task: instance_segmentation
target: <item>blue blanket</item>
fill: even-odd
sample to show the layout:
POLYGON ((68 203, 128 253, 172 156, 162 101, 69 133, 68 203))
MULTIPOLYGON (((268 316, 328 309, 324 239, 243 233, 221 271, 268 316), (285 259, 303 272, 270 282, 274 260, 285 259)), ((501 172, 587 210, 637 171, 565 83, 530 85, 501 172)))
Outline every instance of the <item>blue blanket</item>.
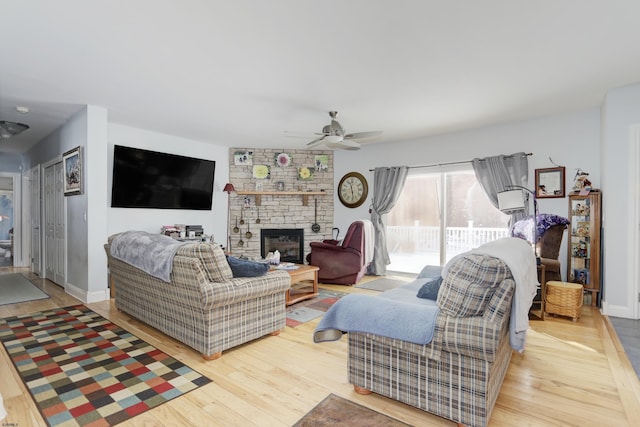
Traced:
POLYGON ((175 240, 170 237, 159 234, 153 234, 141 231, 126 231, 114 238, 111 244, 111 255, 115 258, 132 265, 144 271, 150 275, 160 279, 166 282, 170 282, 170 276, 172 269, 173 259, 179 247, 187 243, 175 240))
POLYGON ((337 301, 327 312, 319 323, 314 332, 314 342, 332 341, 340 339, 343 333, 354 332, 368 333, 418 344, 428 344, 432 339, 435 326, 435 320, 439 310, 433 301, 425 300, 415 297, 415 291, 412 296, 418 303, 408 302, 376 296, 357 294, 350 294, 337 301))

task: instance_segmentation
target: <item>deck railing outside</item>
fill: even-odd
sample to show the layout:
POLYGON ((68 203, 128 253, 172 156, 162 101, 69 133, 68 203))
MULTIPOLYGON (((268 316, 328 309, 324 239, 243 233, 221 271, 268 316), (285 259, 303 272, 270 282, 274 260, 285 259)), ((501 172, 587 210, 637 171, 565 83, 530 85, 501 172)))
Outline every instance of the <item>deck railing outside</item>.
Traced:
MULTIPOLYGON (((392 263, 387 269, 394 271, 419 272, 424 265, 432 264, 439 265, 440 237, 440 228, 433 226, 387 226, 387 244, 392 263)), ((469 226, 471 227, 446 227, 445 234, 447 260, 458 254, 479 246, 483 244, 509 235, 507 228, 486 228, 469 226)))

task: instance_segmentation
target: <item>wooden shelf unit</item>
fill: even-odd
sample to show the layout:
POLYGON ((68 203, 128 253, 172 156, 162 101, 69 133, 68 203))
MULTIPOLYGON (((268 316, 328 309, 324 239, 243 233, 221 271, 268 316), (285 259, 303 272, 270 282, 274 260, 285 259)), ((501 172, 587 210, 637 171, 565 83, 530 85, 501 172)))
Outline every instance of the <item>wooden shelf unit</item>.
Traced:
POLYGON ((591 306, 599 306, 599 294, 601 290, 601 200, 602 194, 599 190, 595 190, 584 196, 574 193, 569 195, 569 214, 570 228, 567 269, 567 282, 578 283, 584 285, 584 290, 591 293, 591 306))
POLYGON ((237 195, 248 196, 255 196, 255 206, 261 206, 261 198, 263 195, 278 196, 293 196, 298 195, 302 196, 303 206, 308 206, 309 196, 322 196, 328 194, 324 191, 237 191, 237 195))

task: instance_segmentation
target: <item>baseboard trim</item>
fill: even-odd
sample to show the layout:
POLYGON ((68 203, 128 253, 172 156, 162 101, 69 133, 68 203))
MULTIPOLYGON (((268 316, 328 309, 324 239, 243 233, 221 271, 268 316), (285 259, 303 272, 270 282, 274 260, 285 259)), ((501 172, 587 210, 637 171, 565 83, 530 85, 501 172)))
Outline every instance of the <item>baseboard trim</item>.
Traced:
POLYGON ((105 301, 110 299, 109 291, 108 289, 99 291, 89 292, 85 290, 71 284, 67 283, 65 286, 65 292, 74 297, 85 303, 93 303, 98 302, 105 301))
POLYGON ((602 314, 607 316, 618 317, 623 318, 634 319, 634 315, 632 307, 627 306, 611 305, 603 301, 602 306, 602 314))

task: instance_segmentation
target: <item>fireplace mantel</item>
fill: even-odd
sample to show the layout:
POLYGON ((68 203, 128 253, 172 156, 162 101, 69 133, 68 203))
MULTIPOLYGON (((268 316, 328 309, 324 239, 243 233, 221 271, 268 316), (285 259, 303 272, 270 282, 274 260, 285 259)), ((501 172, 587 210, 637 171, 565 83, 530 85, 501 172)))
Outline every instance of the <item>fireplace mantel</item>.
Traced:
POLYGON ((326 191, 260 191, 237 191, 237 194, 242 196, 251 195, 255 196, 255 202, 256 206, 261 206, 261 196, 263 195, 280 196, 303 195, 303 206, 308 206, 309 196, 322 196, 326 195, 326 191))

